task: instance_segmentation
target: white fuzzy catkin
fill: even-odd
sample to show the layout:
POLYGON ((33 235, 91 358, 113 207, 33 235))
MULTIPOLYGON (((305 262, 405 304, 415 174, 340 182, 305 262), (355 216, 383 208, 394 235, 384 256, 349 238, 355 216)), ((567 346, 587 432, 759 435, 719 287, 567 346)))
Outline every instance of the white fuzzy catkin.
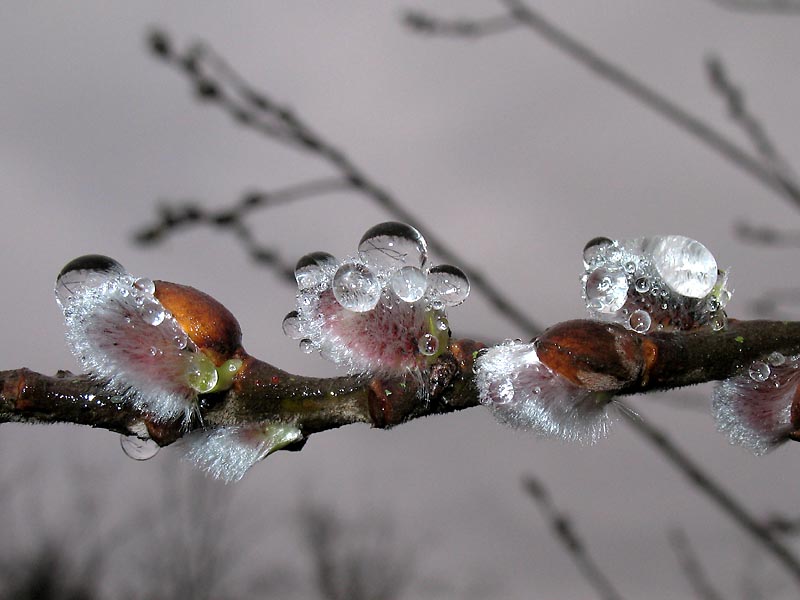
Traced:
POLYGON ((173 317, 153 295, 154 285, 151 281, 134 278, 111 258, 91 256, 77 259, 65 267, 57 281, 55 294, 64 314, 67 344, 85 370, 108 383, 109 390, 119 395, 121 401, 128 402, 138 409, 149 411, 157 422, 182 418, 187 425, 196 409, 196 392, 187 384, 186 373, 190 366, 191 342, 173 317))
POLYGON ((481 403, 489 407, 499 422, 517 428, 532 431, 541 435, 589 444, 593 444, 607 435, 611 421, 609 395, 587 391, 554 372, 539 360, 534 345, 517 342, 507 342, 491 348, 477 358, 475 369, 475 379, 481 403))
POLYGON ((718 429, 728 435, 732 444, 744 446, 757 455, 763 455, 785 440, 785 435, 792 430, 791 417, 792 403, 800 383, 800 361, 795 357, 784 357, 774 352, 770 361, 756 361, 743 373, 718 383, 713 392, 712 408, 718 429))
POLYGON ((299 429, 291 425, 271 423, 250 424, 222 427, 194 432, 185 437, 182 442, 186 448, 185 458, 214 478, 221 479, 227 483, 240 480, 253 465, 274 451, 303 438, 299 429))

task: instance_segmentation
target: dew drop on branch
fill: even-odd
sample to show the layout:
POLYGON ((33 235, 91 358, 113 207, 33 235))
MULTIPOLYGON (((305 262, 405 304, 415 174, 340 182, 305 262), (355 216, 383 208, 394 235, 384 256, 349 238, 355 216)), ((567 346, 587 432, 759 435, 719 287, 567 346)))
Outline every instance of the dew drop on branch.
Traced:
POLYGON ((430 269, 428 273, 428 297, 435 301, 440 301, 445 306, 455 306, 460 304, 465 301, 469 294, 470 290, 470 286, 469 281, 465 273, 459 268, 449 265, 438 265, 430 269))
POLYGON ((151 439, 142 439, 135 435, 120 435, 120 444, 123 451, 127 456, 135 460, 142 461, 152 458, 159 452, 160 447, 156 442, 151 439))
POLYGON ((376 306, 381 296, 382 288, 376 275, 364 265, 359 263, 344 263, 336 272, 333 278, 332 290, 335 298, 344 308, 356 312, 367 312, 376 306))
POLYGON ((420 232, 409 225, 397 222, 385 222, 370 228, 363 236, 358 246, 359 257, 364 264, 375 272, 381 274, 388 274, 400 269, 405 266, 422 267, 427 259, 427 244, 420 232))

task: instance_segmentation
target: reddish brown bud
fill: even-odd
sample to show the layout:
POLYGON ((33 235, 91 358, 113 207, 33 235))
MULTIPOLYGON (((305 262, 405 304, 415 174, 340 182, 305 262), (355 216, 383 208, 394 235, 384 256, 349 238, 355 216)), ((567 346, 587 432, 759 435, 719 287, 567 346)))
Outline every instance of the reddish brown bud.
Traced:
POLYGON ((163 281, 155 281, 155 296, 172 315, 194 344, 208 356, 218 366, 233 356, 241 347, 241 329, 238 322, 231 312, 212 297, 192 287, 163 281))
POLYGON ((645 356, 652 354, 645 351, 644 337, 617 324, 585 320, 573 320, 558 324, 547 330, 534 341, 539 360, 555 372, 587 390, 613 392, 631 386, 642 376, 653 357, 647 360, 645 356))

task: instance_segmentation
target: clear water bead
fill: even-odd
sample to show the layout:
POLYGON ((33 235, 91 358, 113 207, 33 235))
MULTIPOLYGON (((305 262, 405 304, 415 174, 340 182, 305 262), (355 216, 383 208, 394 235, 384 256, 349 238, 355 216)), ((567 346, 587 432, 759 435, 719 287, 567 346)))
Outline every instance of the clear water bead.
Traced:
POLYGON ((57 277, 55 290, 56 298, 62 307, 66 305, 74 295, 87 287, 93 287, 104 280, 116 278, 126 273, 122 265, 110 257, 94 254, 96 255, 85 255, 72 260, 64 266, 57 277))
POLYGON ((430 333, 425 333, 418 341, 418 348, 420 353, 426 356, 431 356, 437 353, 439 343, 438 339, 430 333))
POLYGON ((160 449, 159 445, 151 439, 142 439, 135 435, 125 436, 127 435, 120 435, 120 444, 123 451, 130 458, 140 461, 147 460, 154 457, 160 449))
POLYGON ((328 253, 319 251, 307 254, 300 258, 295 267, 295 278, 297 282, 299 290, 308 290, 322 288, 326 287, 330 277, 336 268, 337 262, 336 258, 328 253))
POLYGON ((134 286, 141 291, 151 295, 155 293, 156 286, 152 280, 148 278, 139 278, 134 282, 134 286))
POLYGON ((776 351, 772 353, 767 357, 767 361, 769 365, 774 366, 780 366, 786 363, 786 357, 781 353, 776 351))
POLYGON ((648 331, 651 325, 651 317, 647 311, 640 309, 632 313, 629 318, 629 324, 631 329, 639 333, 644 333, 648 331))
POLYGON ((639 277, 635 282, 635 290, 638 292, 643 294, 648 292, 650 289, 650 284, 649 280, 645 277, 639 277))
POLYGON ((301 330, 301 321, 297 311, 292 311, 283 318, 282 329, 286 336, 292 339, 299 339, 303 338, 303 334, 301 330))
POLYGON ((761 361, 756 361, 751 364, 749 371, 749 375, 751 379, 757 382, 761 382, 765 381, 769 378, 771 371, 770 367, 765 363, 761 361))
POLYGON ((587 276, 585 287, 585 293, 591 309, 604 313, 613 313, 622 307, 627 300, 628 284, 625 271, 621 268, 611 268, 599 267, 587 276))
POLYGON ((611 239, 604 237, 596 237, 587 242, 583 250, 583 259, 585 267, 589 268, 601 262, 605 256, 607 250, 615 243, 611 239))
POLYGON ((428 273, 428 296, 434 301, 438 300, 446 306, 455 306, 460 304, 465 301, 469 294, 470 290, 470 285, 467 277, 465 273, 456 267, 449 265, 438 265, 430 269, 428 273))
POLYGON ((302 339, 299 343, 299 349, 305 354, 309 354, 313 353, 316 347, 311 339, 302 339))
POLYGON ((647 247, 652 256, 654 266, 666 285, 674 291, 684 296, 694 298, 704 298, 713 288, 717 281, 718 270, 716 261, 711 253, 704 245, 697 241, 681 235, 669 235, 650 238, 647 242, 647 247))
POLYGON ((382 288, 376 275, 367 267, 359 263, 344 263, 336 272, 333 278, 332 290, 335 298, 344 308, 356 312, 365 312, 374 308, 380 299, 382 288))
POLYGON ((420 232, 409 225, 397 222, 385 222, 370 228, 363 236, 358 246, 359 257, 369 268, 378 273, 391 273, 405 266, 422 267, 427 259, 427 244, 420 232))
POLYGON ((146 299, 139 308, 139 312, 144 322, 154 326, 160 325, 166 318, 167 314, 160 302, 154 299, 146 299))
POLYGON ((400 299, 406 302, 413 303, 424 297, 428 284, 426 276, 424 272, 415 266, 405 266, 394 273, 389 282, 391 288, 400 299))

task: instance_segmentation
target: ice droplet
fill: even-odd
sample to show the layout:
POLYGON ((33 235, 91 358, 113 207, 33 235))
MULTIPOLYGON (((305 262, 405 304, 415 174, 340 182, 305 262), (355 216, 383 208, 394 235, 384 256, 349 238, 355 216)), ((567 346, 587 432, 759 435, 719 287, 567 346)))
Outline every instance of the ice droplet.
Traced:
POLYGON ((627 298, 628 287, 627 278, 623 268, 610 268, 601 267, 596 269, 587 277, 585 285, 585 292, 592 308, 602 313, 613 313, 623 306, 627 298))
POLYGON ((356 312, 365 312, 374 308, 380 299, 382 288, 375 274, 367 267, 359 263, 344 263, 336 272, 333 278, 332 290, 335 298, 344 308, 356 312))
POLYGON ((418 348, 421 354, 428 356, 436 354, 439 344, 438 339, 430 333, 426 333, 418 340, 418 348))
POLYGON ((405 266, 394 273, 390 280, 390 284, 391 288, 400 299, 406 302, 412 303, 421 299, 425 294, 428 285, 425 273, 415 266, 405 266))
POLYGON ((120 435, 120 444, 122 449, 127 456, 135 460, 141 461, 150 459, 156 455, 160 449, 159 445, 151 439, 142 439, 135 435, 120 435))
POLYGON ((297 311, 290 311, 284 318, 282 325, 282 329, 285 335, 292 339, 300 339, 304 336, 301 330, 301 322, 297 311))
POLYGON ((456 267, 449 265, 438 265, 430 269, 428 273, 428 296, 433 300, 439 300, 446 306, 455 306, 460 304, 465 301, 469 294, 470 290, 470 285, 467 277, 465 273, 456 267))
POLYGON ((126 274, 123 266, 112 258, 101 255, 94 254, 92 255, 85 255, 74 259, 65 265, 57 276, 55 290, 56 298, 63 308, 77 292, 86 287, 92 287, 104 279, 111 279, 126 274))
POLYGON ((651 323, 651 317, 647 311, 640 309, 632 313, 629 318, 629 324, 631 329, 639 333, 644 333, 649 330, 651 323))
POLYGON ((589 268, 602 260, 608 248, 614 244, 613 240, 606 237, 595 237, 586 244, 583 250, 583 259, 585 267, 589 268))
POLYGON ((299 291, 322 288, 326 287, 329 279, 336 267, 337 262, 334 256, 326 252, 317 251, 307 254, 300 258, 295 267, 295 276, 299 291))
POLYGON ((771 372, 770 366, 761 361, 756 361, 751 364, 749 370, 749 374, 750 378, 757 382, 762 382, 767 380, 771 372))
POLYGON ((681 235, 654 236, 647 243, 648 249, 653 258, 653 263, 660 276, 672 290, 686 297, 703 298, 713 289, 717 279, 717 263, 710 251, 700 242, 681 235))
POLYGON ((359 257, 368 267, 378 273, 391 273, 405 266, 422 267, 427 259, 427 244, 420 232, 409 225, 397 222, 385 222, 372 227, 364 234, 358 246, 359 257))

